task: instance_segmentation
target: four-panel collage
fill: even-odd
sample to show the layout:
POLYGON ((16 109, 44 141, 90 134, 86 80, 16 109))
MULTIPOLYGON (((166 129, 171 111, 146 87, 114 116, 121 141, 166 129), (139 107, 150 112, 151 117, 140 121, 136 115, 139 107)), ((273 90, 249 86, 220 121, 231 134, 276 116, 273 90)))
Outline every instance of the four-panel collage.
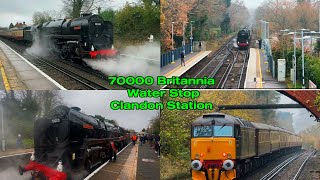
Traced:
POLYGON ((0 8, 0 179, 9 180, 228 180, 315 180, 320 178, 320 78, 320 0, 55 0, 51 1, 31 0, 20 1, 16 0, 6 1, 2 0, 0 8))

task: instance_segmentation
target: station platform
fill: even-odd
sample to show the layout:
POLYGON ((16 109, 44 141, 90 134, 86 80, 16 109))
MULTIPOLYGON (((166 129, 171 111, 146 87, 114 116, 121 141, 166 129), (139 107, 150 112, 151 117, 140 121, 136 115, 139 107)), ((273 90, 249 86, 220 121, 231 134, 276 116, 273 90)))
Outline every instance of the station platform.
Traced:
POLYGON ((58 83, 43 72, 23 57, 8 46, 0 40, 0 61, 1 79, 0 88, 7 90, 65 90, 65 88, 58 83))
POLYGON ((181 66, 181 59, 176 60, 175 63, 166 65, 165 67, 161 68, 161 70, 160 74, 165 77, 170 78, 174 76, 177 77, 179 77, 191 68, 200 61, 206 57, 212 52, 210 51, 202 51, 200 52, 195 52, 191 54, 186 55, 185 58, 185 66, 181 66))
POLYGON ((86 176, 85 180, 103 180, 107 179, 126 180, 134 180, 138 179, 141 180, 156 179, 154 180, 160 179, 160 158, 158 158, 153 149, 152 149, 146 144, 140 146, 138 141, 134 147, 131 143, 124 149, 118 153, 116 161, 109 161, 107 162, 92 173, 87 177, 86 176))
POLYGON ((5 151, 0 151, 0 158, 3 158, 13 156, 25 154, 30 154, 35 151, 33 150, 35 149, 8 149, 5 151))
POLYGON ((247 68, 246 78, 244 88, 247 89, 257 89, 261 88, 268 89, 283 89, 287 88, 286 84, 283 82, 278 82, 277 79, 272 77, 272 73, 268 70, 268 63, 263 54, 263 50, 256 48, 250 48, 250 55, 247 68))

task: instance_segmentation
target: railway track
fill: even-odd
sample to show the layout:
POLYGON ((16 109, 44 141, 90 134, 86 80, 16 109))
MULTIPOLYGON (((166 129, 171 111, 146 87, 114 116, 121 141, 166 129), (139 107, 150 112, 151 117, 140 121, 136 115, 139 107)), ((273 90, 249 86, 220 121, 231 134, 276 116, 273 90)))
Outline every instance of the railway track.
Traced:
POLYGON ((318 151, 314 150, 310 153, 309 157, 308 155, 307 157, 300 166, 298 170, 293 179, 294 180, 298 180, 306 164, 310 158, 312 156, 318 151))
POLYGON ((210 78, 215 78, 215 82, 219 82, 213 86, 202 86, 201 88, 208 88, 229 89, 239 89, 244 86, 245 72, 247 61, 248 55, 247 51, 243 51, 235 50, 237 51, 232 51, 231 57, 230 57, 224 61, 223 60, 223 64, 214 76, 210 78))
POLYGON ((137 87, 125 86, 113 85, 111 86, 106 78, 107 76, 103 75, 103 74, 92 69, 86 68, 81 65, 54 57, 45 58, 34 55, 26 52, 26 47, 3 38, 0 39, 11 48, 22 56, 26 58, 30 62, 44 72, 61 84, 67 89, 72 89, 76 90, 77 89, 98 90, 121 89, 131 89, 137 87))
POLYGON ((166 88, 172 88, 195 89, 212 89, 219 88, 223 89, 223 88, 227 89, 234 88, 238 89, 243 87, 246 74, 247 60, 249 56, 248 51, 241 51, 237 50, 234 46, 236 36, 233 36, 224 44, 210 57, 201 61, 196 65, 190 69, 184 74, 180 77, 185 78, 191 78, 189 77, 198 78, 204 78, 202 77, 214 78, 216 84, 213 86, 202 85, 194 86, 196 85, 176 86, 169 86, 166 88))
MULTIPOLYGON (((233 36, 229 41, 219 48, 218 51, 215 52, 210 60, 202 67, 196 65, 195 67, 197 70, 195 74, 196 75, 193 75, 187 76, 188 72, 187 70, 186 74, 182 76, 184 77, 189 77, 198 78, 207 77, 211 78, 215 76, 219 70, 226 60, 230 55, 232 53, 231 50, 233 47, 233 39, 237 36, 233 36)), ((186 86, 180 88, 187 89, 202 89, 206 87, 202 86, 190 86, 186 85, 186 86)))
POLYGON ((298 178, 305 164, 311 156, 312 155, 315 153, 315 150, 311 151, 306 151, 295 155, 285 160, 273 169, 263 176, 260 180, 282 179, 292 179, 296 180, 296 178, 298 178), (299 164, 299 161, 303 161, 304 162, 300 164, 299 169, 295 175, 294 177, 289 177, 293 175, 292 174, 287 171, 289 170, 283 171, 284 169, 290 167, 288 166, 293 166, 290 168, 294 169, 294 165, 297 164, 299 164))

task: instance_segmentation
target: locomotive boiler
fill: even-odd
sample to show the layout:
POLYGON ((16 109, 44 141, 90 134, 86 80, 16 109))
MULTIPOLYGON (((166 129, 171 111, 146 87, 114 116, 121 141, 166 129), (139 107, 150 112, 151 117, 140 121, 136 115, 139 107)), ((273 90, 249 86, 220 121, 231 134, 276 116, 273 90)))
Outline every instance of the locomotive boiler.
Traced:
POLYGON ((101 58, 118 57, 119 51, 113 48, 114 39, 113 34, 113 24, 108 21, 104 21, 102 17, 94 14, 82 14, 81 17, 73 19, 66 19, 54 20, 37 25, 20 28, 21 29, 15 28, 0 32, 0 35, 18 41, 22 41, 28 44, 31 44, 36 41, 43 47, 50 49, 55 54, 59 56, 63 59, 75 59, 92 58, 90 59, 101 58))
POLYGON ((32 171, 32 178, 49 179, 54 177, 58 180, 73 177, 73 179, 80 179, 84 177, 76 177, 74 172, 81 171, 89 172, 94 168, 112 157, 114 152, 111 146, 111 142, 119 143, 119 150, 127 144, 129 139, 125 139, 126 137, 125 132, 116 134, 111 129, 116 126, 103 122, 102 122, 91 116, 89 116, 80 112, 80 108, 75 107, 71 108, 64 106, 58 106, 49 113, 46 116, 35 121, 34 126, 34 154, 32 155, 28 164, 24 166, 19 166, 19 172, 22 174, 27 171, 32 171))

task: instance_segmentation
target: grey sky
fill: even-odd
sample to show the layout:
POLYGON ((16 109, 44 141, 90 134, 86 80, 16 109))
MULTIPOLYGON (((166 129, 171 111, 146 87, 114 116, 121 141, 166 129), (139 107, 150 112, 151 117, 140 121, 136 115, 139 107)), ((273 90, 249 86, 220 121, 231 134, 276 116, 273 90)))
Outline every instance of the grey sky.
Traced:
POLYGON ((148 99, 144 98, 143 99, 139 98, 129 98, 125 90, 92 91, 86 91, 82 90, 76 91, 68 90, 70 91, 60 91, 65 103, 69 106, 75 106, 80 107, 82 112, 91 115, 100 115, 108 119, 112 119, 117 120, 120 126, 127 128, 134 129, 137 131, 141 131, 143 128, 147 128, 151 119, 159 114, 159 111, 118 111, 110 109, 109 105, 111 101, 116 100, 122 100, 128 102, 142 102, 146 100, 153 102, 157 102, 161 101, 157 98, 148 99))
MULTIPOLYGON (((62 0, 27 0, 0 0, 0 26, 4 27, 8 27, 12 21, 13 25, 17 22, 21 22, 25 21, 28 25, 32 24, 32 16, 34 12, 39 11, 51 11, 53 10, 59 12, 63 9, 63 5, 62 0)), ((131 2, 136 2, 139 0, 105 0, 111 2, 107 3, 106 2, 106 6, 101 8, 105 9, 108 8, 112 8, 117 9, 123 7, 126 2, 133 3, 131 2)))
MULTIPOLYGON (((276 111, 278 111, 291 112, 293 115, 293 127, 295 131, 296 132, 298 133, 299 132, 316 124, 317 122, 314 121, 315 118, 314 117, 310 117, 311 113, 305 109, 300 109, 281 109, 276 111)), ((286 96, 285 95, 281 95, 280 104, 291 103, 297 103, 286 96)))
POLYGON ((261 3, 265 1, 266 0, 243 0, 244 2, 244 3, 248 9, 256 8, 261 5, 261 3))

